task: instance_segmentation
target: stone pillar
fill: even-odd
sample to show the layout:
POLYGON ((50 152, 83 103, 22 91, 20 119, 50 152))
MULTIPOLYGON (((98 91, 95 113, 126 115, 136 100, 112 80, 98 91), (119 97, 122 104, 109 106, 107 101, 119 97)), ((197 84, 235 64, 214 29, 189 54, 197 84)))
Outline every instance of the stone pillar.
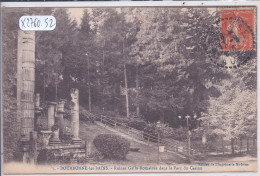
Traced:
POLYGON ((54 112, 56 103, 54 102, 49 102, 48 105, 48 130, 51 130, 52 127, 55 123, 54 112))
POLYGON ((38 93, 36 93, 35 98, 35 107, 40 107, 40 94, 38 93))
POLYGON ((71 126, 72 136, 73 134, 72 142, 75 144, 81 144, 82 141, 81 140, 79 137, 79 93, 78 89, 74 88, 72 88, 70 92, 72 100, 70 101, 72 101, 71 114, 71 126))
POLYGON ((17 119, 20 124, 19 128, 20 132, 21 145, 22 149, 23 157, 23 162, 28 162, 29 158, 28 151, 29 144, 30 134, 34 129, 34 101, 35 79, 35 31, 24 31, 18 30, 18 42, 17 65, 17 119))
POLYGON ((65 114, 64 107, 65 102, 66 101, 62 100, 58 103, 57 111, 56 122, 59 128, 59 133, 61 135, 59 135, 61 139, 63 137, 64 123, 63 118, 64 112, 65 114))
POLYGON ((33 129, 34 122, 33 124, 34 118, 34 100, 35 78, 35 33, 32 31, 19 31, 18 34, 18 57, 17 84, 17 94, 18 92, 17 98, 18 102, 17 102, 19 114, 20 114, 21 122, 21 135, 23 139, 29 140, 30 136, 30 132, 32 132, 34 128, 33 129))
POLYGON ((38 131, 38 119, 41 115, 42 111, 42 108, 40 106, 40 95, 38 92, 35 96, 35 112, 34 127, 34 131, 38 131))

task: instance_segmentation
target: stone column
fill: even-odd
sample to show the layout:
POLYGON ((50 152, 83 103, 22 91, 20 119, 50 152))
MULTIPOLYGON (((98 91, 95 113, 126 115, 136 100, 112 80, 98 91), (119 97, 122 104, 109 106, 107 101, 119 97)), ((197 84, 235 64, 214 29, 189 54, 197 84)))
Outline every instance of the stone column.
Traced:
POLYGON ((62 100, 58 103, 57 111, 56 122, 58 124, 59 128, 59 133, 61 135, 59 135, 61 139, 63 136, 64 124, 63 117, 65 112, 64 110, 64 106, 65 102, 66 101, 62 100))
POLYGON ((35 107, 40 107, 40 94, 38 93, 36 93, 35 98, 35 107))
POLYGON ((34 100, 35 78, 35 32, 31 31, 18 31, 18 47, 17 80, 17 101, 18 117, 21 122, 21 133, 22 141, 24 140, 29 141, 30 136, 30 132, 34 131, 34 100))
POLYGON ((48 130, 51 130, 52 127, 55 123, 54 112, 56 103, 54 102, 49 102, 48 105, 48 130))
POLYGON ((42 108, 40 106, 40 95, 38 92, 35 96, 35 112, 34 127, 34 131, 38 131, 38 119, 41 115, 42 111, 42 108))
POLYGON ((35 31, 24 31, 18 30, 18 42, 17 65, 17 119, 20 124, 19 128, 21 145, 23 157, 23 162, 28 162, 29 158, 28 149, 29 151, 29 144, 30 134, 34 129, 34 100, 35 78, 35 31))
POLYGON ((79 137, 79 93, 78 89, 74 88, 72 88, 70 93, 71 95, 72 100, 70 101, 72 101, 71 114, 71 126, 72 136, 73 134, 72 142, 75 144, 81 144, 82 141, 81 140, 79 137))

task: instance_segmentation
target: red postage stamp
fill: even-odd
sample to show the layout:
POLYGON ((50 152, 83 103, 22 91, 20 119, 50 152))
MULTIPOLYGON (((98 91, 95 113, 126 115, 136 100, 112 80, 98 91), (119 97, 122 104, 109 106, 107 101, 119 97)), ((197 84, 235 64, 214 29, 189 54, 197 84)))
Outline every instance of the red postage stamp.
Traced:
POLYGON ((219 12, 221 12, 221 35, 222 33, 221 42, 221 46, 223 50, 252 50, 255 48, 254 45, 254 35, 255 31, 254 27, 255 21, 255 14, 254 9, 223 9, 219 12))

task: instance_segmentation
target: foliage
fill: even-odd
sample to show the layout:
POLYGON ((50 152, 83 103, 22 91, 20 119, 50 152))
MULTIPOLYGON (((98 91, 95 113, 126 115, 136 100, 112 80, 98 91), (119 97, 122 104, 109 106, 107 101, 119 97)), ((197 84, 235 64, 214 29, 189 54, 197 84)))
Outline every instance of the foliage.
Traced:
POLYGON ((151 123, 147 125, 144 129, 144 136, 143 136, 145 140, 148 140, 152 142, 158 142, 159 133, 160 134, 162 133, 156 128, 156 124, 153 124, 151 123))
POLYGON ((256 92, 253 90, 249 90, 245 85, 236 75, 233 76, 234 82, 227 81, 223 81, 220 87, 222 94, 219 98, 210 98, 210 107, 207 113, 203 114, 202 120, 203 120, 202 126, 204 133, 209 134, 216 134, 223 137, 225 140, 229 140, 238 139, 241 137, 246 136, 248 137, 252 136, 256 137, 256 118, 257 120, 256 111, 256 92))
POLYGON ((18 13, 17 12, 7 8, 3 9, 2 23, 4 27, 2 33, 3 35, 2 42, 2 87, 3 123, 2 125, 3 129, 3 156, 4 161, 10 161, 14 159, 14 153, 18 151, 19 144, 18 141, 20 137, 19 130, 20 130, 19 121, 17 113, 16 95, 16 85, 17 63, 16 65, 17 59, 17 47, 18 31, 19 27, 18 23, 19 19, 23 14, 22 12, 18 13))
POLYGON ((37 163, 40 164, 56 164, 54 163, 66 164, 70 163, 70 159, 73 158, 73 153, 67 153, 66 150, 56 150, 46 149, 42 149, 39 154, 37 158, 37 163))
POLYGON ((146 128, 147 123, 143 121, 137 120, 133 120, 135 121, 129 121, 127 124, 128 126, 141 131, 144 130, 145 126, 146 128))
POLYGON ((36 85, 38 85, 36 91, 44 94, 43 99, 47 98, 50 101, 54 101, 54 96, 52 96, 54 91, 54 87, 59 85, 64 87, 58 93, 60 98, 67 98, 65 93, 62 91, 68 91, 67 88, 62 80, 67 79, 66 70, 68 63, 72 58, 77 57, 74 45, 73 39, 77 34, 76 22, 70 20, 66 9, 59 8, 49 12, 45 12, 46 15, 53 13, 52 15, 55 16, 56 20, 59 21, 56 26, 55 30, 51 31, 45 32, 40 31, 36 33, 36 58, 37 56, 36 63, 36 85), (46 87, 50 89, 47 93, 46 87))
POLYGON ((115 159, 125 159, 126 155, 128 152, 130 147, 130 143, 125 139, 120 137, 121 136, 106 134, 101 134, 97 136, 96 136, 93 142, 98 151, 100 151, 106 158, 115 159))
POLYGON ((140 30, 137 34, 137 41, 131 49, 131 53, 136 63, 140 64, 140 78, 141 86, 140 94, 142 107, 149 110, 151 115, 154 111, 158 112, 163 120, 165 111, 172 111, 172 114, 176 114, 183 115, 196 113, 199 115, 207 109, 209 97, 215 95, 218 90, 214 87, 214 83, 227 78, 227 74, 212 64, 207 57, 205 50, 206 50, 204 43, 207 35, 207 27, 214 21, 215 17, 210 15, 208 9, 195 8, 179 9, 157 8, 155 13, 153 8, 140 11, 139 19, 141 24, 140 30), (210 83, 211 86, 206 86, 210 83))
POLYGON ((51 129, 53 132, 58 130, 59 128, 60 127, 56 124, 54 124, 51 128, 51 129))
POLYGON ((99 162, 104 158, 104 157, 101 152, 97 151, 92 153, 89 155, 89 158, 93 158, 94 161, 99 162))
POLYGON ((162 137, 166 138, 175 139, 173 140, 183 141, 187 140, 187 129, 182 127, 176 128, 169 127, 165 127, 161 130, 162 132, 162 137))

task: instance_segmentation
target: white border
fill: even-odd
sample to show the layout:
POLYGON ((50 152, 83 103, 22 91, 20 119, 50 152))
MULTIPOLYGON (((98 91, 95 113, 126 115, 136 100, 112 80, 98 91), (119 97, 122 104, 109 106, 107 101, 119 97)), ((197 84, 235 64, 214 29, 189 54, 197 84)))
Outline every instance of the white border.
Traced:
MULTIPOLYGON (((75 7, 73 8, 79 7, 83 8, 90 7, 151 7, 162 6, 160 7, 173 6, 171 7, 177 6, 181 7, 196 6, 208 7, 215 6, 257 6, 257 43, 260 44, 260 1, 158 1, 160 2, 152 1, 108 1, 99 1, 95 2, 93 1, 91 2, 1 2, 1 8, 4 7, 66 7, 64 8, 75 7)), ((258 137, 257 143, 258 151, 258 172, 230 172, 208 173, 148 173, 126 174, 115 174, 122 176, 132 176, 132 175, 136 176, 143 175, 156 176, 161 175, 168 176, 172 175, 179 176, 185 176, 189 175, 200 176, 260 176, 260 164, 259 155, 260 151, 259 149, 260 141, 259 143, 260 131, 259 127, 260 123, 259 113, 257 113, 258 137)), ((260 82, 260 71, 258 71, 257 76, 257 91, 258 99, 259 101, 260 95, 260 88, 259 90, 260 82)), ((258 58, 257 63, 258 70, 260 66, 260 61, 259 57, 260 55, 260 51, 257 50, 257 54, 258 58)), ((106 176, 109 174, 92 174, 99 176, 106 176)), ((257 103, 257 109, 260 110, 260 105, 258 100, 257 103)), ((1 171, 2 171, 3 162, 1 156, 1 171)), ((70 174, 73 175, 80 175, 85 176, 87 174, 70 174)), ((2 149, 3 145, 1 140, 1 154, 2 156, 2 149)), ((3 135, 1 127, 1 135, 3 135)), ((2 31, 0 31, 0 32, 2 36, 2 31)), ((2 123, 2 117, 1 119, 1 125, 2 123)), ((114 175, 113 173, 108 175, 114 175)), ((41 176, 46 176, 45 174, 41 176)))
POLYGON ((1 5, 3 7, 120 7, 124 6, 131 7, 139 7, 144 6, 142 7, 168 6, 180 6, 184 7, 191 6, 226 6, 224 5, 231 6, 229 5, 236 6, 242 6, 240 5, 249 6, 259 6, 260 2, 258 1, 235 1, 229 0, 231 1, 148 1, 150 2, 144 1, 102 1, 80 2, 2 2, 1 5))

